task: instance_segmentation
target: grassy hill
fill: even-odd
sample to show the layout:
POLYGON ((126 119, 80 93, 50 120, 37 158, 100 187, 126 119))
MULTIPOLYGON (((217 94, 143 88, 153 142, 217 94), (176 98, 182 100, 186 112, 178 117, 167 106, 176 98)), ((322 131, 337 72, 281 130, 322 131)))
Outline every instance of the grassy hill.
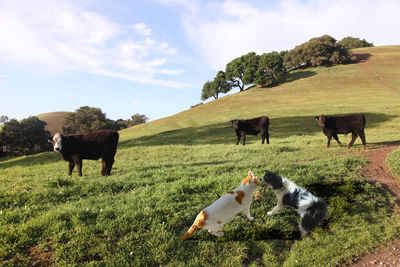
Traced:
MULTIPOLYGON (((362 179, 359 171, 366 163, 359 138, 352 149, 341 148, 333 141, 330 149, 325 148, 326 139, 314 119, 315 115, 360 112, 366 113, 366 138, 369 149, 399 141, 400 115, 400 46, 359 49, 355 51, 366 59, 363 63, 300 70, 286 76, 287 82, 272 88, 256 88, 225 97, 166 118, 122 130, 114 168, 110 177, 99 177, 100 161, 83 161, 83 177, 67 177, 67 163, 61 160, 59 155, 52 152, 26 157, 0 159, 0 238, 5 241, 0 244, 0 262, 7 264, 74 264, 103 263, 113 265, 142 265, 205 266, 210 265, 327 266, 350 262, 352 258, 400 234, 400 218, 396 201, 382 185, 369 183, 362 179), (225 237, 217 238, 200 229, 192 238, 184 242, 179 239, 188 229, 199 212, 222 195, 238 186, 249 170, 261 177, 267 168, 289 178, 330 203, 330 214, 324 223, 313 231, 311 237, 298 239, 298 216, 288 208, 273 217, 265 215, 277 202, 271 190, 262 190, 251 206, 251 215, 256 219, 250 223, 242 213, 223 227, 225 237), (236 138, 229 122, 231 119, 256 117, 264 114, 270 117, 270 145, 261 145, 260 137, 248 136, 246 146, 234 146, 236 138)), ((350 142, 350 136, 339 136, 343 144, 350 142)))
POLYGON ((62 132, 62 124, 64 119, 67 114, 72 113, 70 112, 65 112, 61 111, 59 112, 55 112, 45 113, 37 115, 37 117, 41 120, 46 122, 47 123, 46 128, 53 136, 56 132, 62 132))

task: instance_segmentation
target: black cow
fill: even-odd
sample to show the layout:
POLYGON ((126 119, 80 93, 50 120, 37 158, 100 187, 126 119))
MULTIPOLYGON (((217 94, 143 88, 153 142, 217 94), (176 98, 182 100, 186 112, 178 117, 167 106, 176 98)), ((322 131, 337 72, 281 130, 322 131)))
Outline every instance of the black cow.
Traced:
POLYGON ((328 139, 326 147, 328 148, 330 145, 330 141, 332 137, 338 142, 339 146, 342 146, 338 138, 337 134, 345 134, 352 133, 352 139, 347 148, 351 148, 358 135, 361 139, 363 144, 364 150, 366 147, 366 143, 364 131, 366 120, 364 114, 350 114, 346 115, 323 115, 315 117, 322 130, 328 139))
POLYGON ((243 138, 243 145, 245 145, 246 134, 255 135, 259 133, 261 133, 262 140, 262 144, 264 144, 265 138, 267 139, 267 144, 269 144, 269 135, 268 131, 269 125, 269 118, 265 116, 261 117, 260 117, 247 120, 233 120, 231 121, 232 125, 235 130, 237 136, 237 140, 236 144, 237 146, 242 136, 243 138))
POLYGON ((96 160, 102 157, 102 167, 101 176, 105 175, 106 176, 110 175, 117 148, 119 136, 118 132, 111 130, 101 130, 85 134, 69 135, 63 135, 56 133, 52 139, 54 152, 60 152, 64 160, 69 162, 68 174, 71 176, 73 170, 76 164, 79 176, 82 176, 82 160, 85 159, 96 160))

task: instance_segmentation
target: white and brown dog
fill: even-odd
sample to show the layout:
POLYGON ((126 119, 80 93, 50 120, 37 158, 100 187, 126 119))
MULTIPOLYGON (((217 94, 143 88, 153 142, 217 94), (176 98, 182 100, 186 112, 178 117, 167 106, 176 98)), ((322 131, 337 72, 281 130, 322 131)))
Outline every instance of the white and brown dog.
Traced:
POLYGON ((185 240, 192 236, 198 228, 203 228, 207 230, 212 234, 216 236, 222 236, 225 234, 220 230, 224 224, 232 220, 239 212, 243 211, 246 217, 251 221, 254 219, 250 215, 250 206, 252 202, 254 192, 258 190, 259 186, 257 176, 256 178, 250 170, 248 176, 244 179, 239 187, 229 192, 221 197, 212 204, 201 211, 197 216, 193 224, 183 237, 180 239, 185 240))
POLYGON ((324 200, 313 195, 303 188, 297 185, 293 182, 272 172, 266 171, 265 175, 259 180, 266 183, 266 185, 271 187, 277 198, 277 205, 270 211, 266 214, 271 215, 276 214, 279 210, 285 206, 289 206, 295 209, 300 217, 299 229, 303 238, 305 236, 325 219, 328 213, 328 205, 324 200))

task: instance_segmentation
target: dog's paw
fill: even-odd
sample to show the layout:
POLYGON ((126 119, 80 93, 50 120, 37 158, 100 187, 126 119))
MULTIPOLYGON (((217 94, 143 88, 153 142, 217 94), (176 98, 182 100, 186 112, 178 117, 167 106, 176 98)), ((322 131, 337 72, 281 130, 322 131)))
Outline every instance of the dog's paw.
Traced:
POLYGON ((224 232, 216 232, 215 235, 216 236, 220 237, 224 236, 224 232))
POLYGON ((267 212, 267 215, 273 215, 273 213, 274 212, 271 211, 267 212))
POLYGON ((252 221, 255 219, 252 217, 248 217, 249 220, 252 221))

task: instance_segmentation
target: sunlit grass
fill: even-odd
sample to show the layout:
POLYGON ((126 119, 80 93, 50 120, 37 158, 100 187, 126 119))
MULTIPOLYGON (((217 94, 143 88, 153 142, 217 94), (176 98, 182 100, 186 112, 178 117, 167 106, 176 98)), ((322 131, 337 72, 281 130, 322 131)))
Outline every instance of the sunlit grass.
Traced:
MULTIPOLYGON (((0 159, 0 261, 5 264, 32 264, 43 262, 45 253, 50 254, 50 263, 61 265, 98 264, 117 265, 230 266, 263 264, 269 266, 327 266, 350 261, 353 256, 366 252, 399 234, 400 218, 393 210, 396 204, 392 196, 379 184, 371 184, 361 179, 360 171, 367 161, 363 156, 361 142, 358 138, 353 149, 339 148, 333 140, 330 150, 325 148, 326 138, 318 127, 313 116, 322 114, 364 112, 367 118, 366 135, 369 149, 399 141, 400 117, 400 94, 389 88, 373 77, 361 65, 347 65, 301 71, 287 78, 290 82, 273 88, 249 90, 245 92, 228 96, 169 117, 120 131, 120 143, 111 177, 100 177, 101 161, 83 161, 83 177, 67 176, 67 164, 57 153, 49 152, 27 157, 0 159), (217 238, 199 229, 192 238, 184 242, 179 239, 191 225, 198 212, 232 189, 236 188, 250 169, 260 177, 267 168, 289 178, 330 203, 330 216, 305 239, 298 239, 298 215, 288 208, 273 217, 265 214, 277 203, 273 193, 260 187, 262 197, 252 202, 251 213, 255 220, 250 222, 241 214, 224 226, 225 237, 217 238), (261 145, 261 137, 249 136, 245 146, 235 146, 235 135, 228 120, 238 118, 248 118, 266 114, 270 119, 271 145, 261 145)), ((371 66, 385 69, 374 58, 374 51, 381 53, 381 48, 369 50, 371 66)), ((398 176, 397 151, 389 156, 391 167, 398 176)), ((349 143, 351 137, 340 135, 342 143, 349 143)), ((394 53, 400 54, 399 48, 394 53)))

